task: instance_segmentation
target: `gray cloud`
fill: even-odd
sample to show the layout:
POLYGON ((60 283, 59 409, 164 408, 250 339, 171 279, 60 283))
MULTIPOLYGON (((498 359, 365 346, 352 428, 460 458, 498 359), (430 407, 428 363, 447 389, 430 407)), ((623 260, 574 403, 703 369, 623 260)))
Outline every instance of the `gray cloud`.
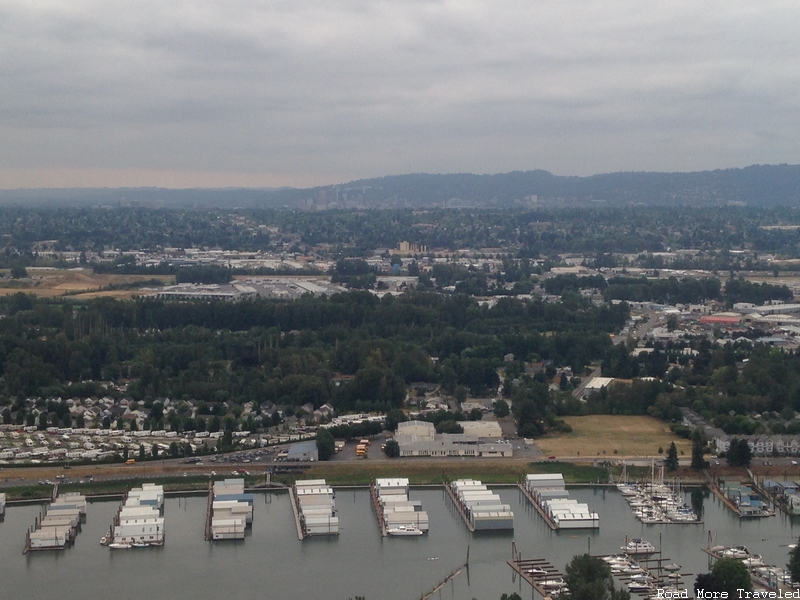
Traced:
POLYGON ((200 181, 230 185, 311 184, 408 171, 487 172, 542 168, 561 174, 582 174, 618 170, 694 170, 761 163, 800 162, 800 148, 793 134, 800 124, 800 42, 795 33, 800 7, 796 2, 588 0, 397 0, 185 1, 5 0, 0 11, 0 187, 51 185, 65 172, 64 185, 114 185, 116 181, 184 185, 193 172, 200 181))

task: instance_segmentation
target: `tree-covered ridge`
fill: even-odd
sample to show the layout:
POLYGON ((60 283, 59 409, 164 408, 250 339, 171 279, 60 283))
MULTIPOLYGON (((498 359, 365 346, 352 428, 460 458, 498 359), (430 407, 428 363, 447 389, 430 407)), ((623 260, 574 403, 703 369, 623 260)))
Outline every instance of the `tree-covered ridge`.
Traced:
POLYGON ((753 165, 746 168, 696 172, 663 173, 653 172, 618 172, 581 177, 555 175, 543 170, 525 171, 486 175, 468 174, 431 174, 421 173, 360 180, 337 186, 327 186, 304 190, 289 189, 276 192, 272 197, 273 203, 283 204, 318 195, 319 191, 337 188, 359 194, 367 206, 391 204, 422 206, 452 204, 453 198, 468 204, 506 206, 534 195, 545 201, 558 201, 579 204, 602 202, 612 205, 724 205, 730 202, 743 202, 758 206, 795 205, 800 197, 800 165, 753 165))

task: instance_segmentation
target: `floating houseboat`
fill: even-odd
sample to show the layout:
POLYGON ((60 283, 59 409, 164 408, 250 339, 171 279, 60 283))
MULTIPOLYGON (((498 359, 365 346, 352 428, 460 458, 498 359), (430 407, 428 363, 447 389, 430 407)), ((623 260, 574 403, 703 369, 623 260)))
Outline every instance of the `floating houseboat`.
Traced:
POLYGON ((74 541, 80 529, 80 525, 86 514, 86 500, 83 495, 76 493, 70 493, 58 497, 46 508, 44 513, 37 519, 33 528, 27 533, 24 552, 35 550, 53 550, 62 549, 74 541))
POLYGON ((210 506, 210 532, 209 539, 214 540, 221 540, 244 539, 246 528, 252 524, 254 503, 254 496, 244 492, 244 479, 236 478, 215 482, 211 491, 210 506))
POLYGON ((570 497, 565 485, 563 474, 530 474, 526 475, 524 491, 526 496, 535 504, 540 513, 553 529, 595 529, 600 527, 599 513, 590 510, 588 505, 570 497))
POLYGON ((339 521, 336 515, 335 496, 333 489, 322 479, 316 480, 300 480, 295 483, 293 489, 294 498, 297 504, 298 516, 303 537, 314 535, 339 535, 339 521))
POLYGON ((164 501, 164 493, 163 486, 151 483, 145 483, 139 488, 134 488, 128 492, 118 511, 109 534, 101 541, 113 549, 126 549, 136 547, 161 546, 165 540, 165 522, 161 512, 164 501))
POLYGON ((405 478, 379 478, 374 482, 373 491, 378 517, 386 534, 394 536, 413 536, 420 535, 428 531, 429 527, 428 513, 422 509, 421 502, 409 500, 409 480, 405 478))
POLYGON ((478 480, 458 480, 450 483, 450 488, 459 508, 473 530, 498 530, 513 529, 513 524, 514 515, 510 505, 504 504, 498 495, 491 491, 478 480))

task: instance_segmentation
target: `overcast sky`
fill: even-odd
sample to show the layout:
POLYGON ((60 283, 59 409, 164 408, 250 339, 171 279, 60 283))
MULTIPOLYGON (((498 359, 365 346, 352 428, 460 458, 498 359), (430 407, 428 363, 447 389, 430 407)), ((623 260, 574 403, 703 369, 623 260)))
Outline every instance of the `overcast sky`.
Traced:
POLYGON ((634 170, 700 170, 766 163, 800 163, 800 3, 796 0, 390 0, 111 0, 3 0, 0 4, 0 187, 148 186, 183 187, 314 185, 405 172, 501 172, 542 168, 563 176, 634 170))

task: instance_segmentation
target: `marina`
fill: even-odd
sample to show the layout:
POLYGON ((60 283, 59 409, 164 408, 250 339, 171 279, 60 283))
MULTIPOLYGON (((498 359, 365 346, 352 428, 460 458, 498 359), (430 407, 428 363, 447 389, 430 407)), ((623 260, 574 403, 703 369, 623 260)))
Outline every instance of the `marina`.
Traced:
POLYGON ((623 480, 616 485, 620 492, 626 499, 637 518, 644 524, 701 524, 702 520, 684 500, 680 490, 680 484, 676 481, 671 485, 666 484, 664 480, 664 466, 660 465, 657 476, 654 461, 651 466, 651 478, 643 483, 634 484, 627 481, 627 466, 623 465, 623 480))
POLYGON ((526 474, 524 485, 520 483, 520 488, 526 497, 534 506, 550 527, 555 530, 562 529, 595 529, 600 527, 600 519, 598 513, 590 510, 588 505, 570 497, 565 485, 563 474, 526 474))
POLYGON ((710 489, 722 500, 724 504, 741 518, 757 518, 775 516, 775 512, 750 485, 746 485, 737 479, 733 480, 719 479, 710 489))
POLYGON ((559 570, 543 558, 523 559, 512 547, 512 552, 516 557, 506 562, 519 577, 521 581, 526 581, 541 597, 551 597, 555 598, 568 591, 567 584, 559 570))
MULTIPOLYGON (((70 590, 71 597, 103 597, 109 577, 115 581, 115 598, 126 600, 141 597, 141 573, 148 573, 148 585, 174 600, 187 600, 218 595, 263 597, 267 585, 270 597, 322 597, 345 598, 363 595, 370 600, 379 588, 381 600, 410 600, 422 598, 463 565, 468 546, 470 550, 469 569, 445 583, 438 593, 443 598, 474 598, 496 600, 503 593, 517 592, 526 599, 533 589, 507 565, 513 541, 523 550, 523 557, 541 557, 562 573, 574 555, 588 553, 621 554, 625 534, 651 542, 663 552, 652 557, 672 557, 684 577, 681 587, 690 589, 695 575, 707 571, 706 529, 640 523, 614 486, 569 487, 571 496, 599 511, 603 518, 603 528, 582 531, 552 530, 514 486, 490 486, 515 514, 514 531, 470 533, 441 488, 410 487, 410 497, 421 502, 433 525, 428 534, 401 541, 377 535, 369 489, 336 488, 336 511, 343 528, 340 536, 313 536, 302 543, 298 541, 287 491, 254 492, 257 518, 252 523, 245 543, 206 543, 203 523, 208 496, 166 496, 163 507, 170 520, 170 543, 150 551, 111 552, 97 543, 118 509, 119 501, 89 501, 91 516, 68 552, 34 552, 22 557, 19 546, 26 530, 45 505, 9 504, 5 521, 0 526, 0 553, 6 558, 0 565, 4 586, 24 586, 29 597, 43 597, 57 585, 70 590), (103 570, 104 578, 85 577, 86 568, 103 570), (237 573, 234 580, 222 576, 229 571, 237 573)), ((789 544, 798 542, 800 524, 784 516, 766 520, 739 519, 708 491, 694 490, 692 505, 701 509, 706 525, 715 532, 714 543, 728 547, 742 545, 761 556, 765 564, 783 565, 788 561, 789 544)), ((676 565, 665 559, 660 563, 665 580, 676 565)), ((624 574, 617 579, 627 586, 624 574)))
POLYGON ((679 573, 682 567, 659 555, 657 558, 637 556, 632 556, 626 553, 600 556, 610 567, 612 575, 619 580, 622 586, 633 595, 644 596, 650 598, 662 597, 667 593, 674 595, 691 585, 690 578, 693 573, 679 573))
POLYGON ((762 555, 749 552, 746 546, 740 545, 734 546, 712 545, 712 535, 709 531, 708 545, 702 549, 709 555, 709 565, 715 560, 724 559, 731 559, 740 560, 748 570, 754 589, 761 589, 771 592, 788 592, 796 589, 796 585, 792 580, 791 576, 785 568, 771 564, 767 564, 762 555))

